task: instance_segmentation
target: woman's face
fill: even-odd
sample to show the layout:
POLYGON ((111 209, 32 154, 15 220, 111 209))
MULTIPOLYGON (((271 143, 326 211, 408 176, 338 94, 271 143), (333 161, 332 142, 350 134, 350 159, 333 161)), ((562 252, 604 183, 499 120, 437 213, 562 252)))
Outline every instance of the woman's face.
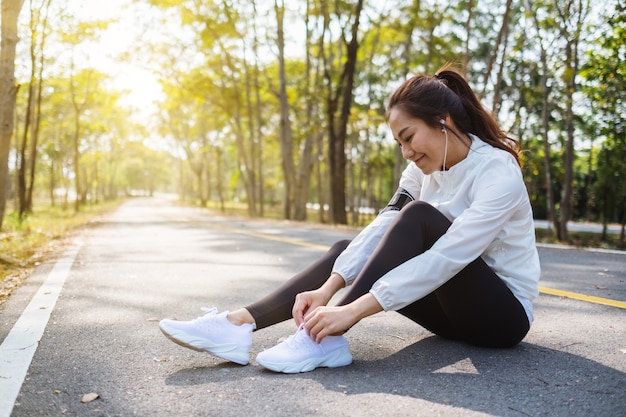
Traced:
POLYGON ((389 113, 388 122, 394 138, 401 148, 403 158, 411 161, 420 168, 423 173, 427 175, 442 169, 443 160, 444 158, 445 136, 440 127, 432 127, 426 124, 423 120, 411 117, 401 110, 396 108, 392 108, 389 113))

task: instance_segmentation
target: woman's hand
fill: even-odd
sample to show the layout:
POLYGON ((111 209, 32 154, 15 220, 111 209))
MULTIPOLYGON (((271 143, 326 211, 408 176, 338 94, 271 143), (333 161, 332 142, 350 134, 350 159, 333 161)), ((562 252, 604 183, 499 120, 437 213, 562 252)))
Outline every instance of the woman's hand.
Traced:
POLYGON ((303 323, 305 315, 321 306, 325 306, 329 301, 333 294, 327 294, 324 290, 319 289, 312 291, 304 292, 297 295, 295 301, 292 311, 292 314, 297 326, 303 323))
POLYGON ((371 293, 367 293, 351 303, 346 305, 333 307, 323 306, 311 309, 305 315, 303 320, 305 329, 309 335, 315 342, 320 343, 325 336, 342 334, 363 318, 382 311, 382 307, 371 293))
POLYGON ((342 276, 335 272, 333 272, 324 284, 319 289, 311 291, 304 292, 297 295, 292 310, 292 316, 293 316, 297 326, 299 326, 304 320, 304 315, 318 307, 327 305, 330 300, 335 293, 345 286, 345 282, 342 276))
POLYGON ((308 334, 316 343, 320 343, 323 338, 330 335, 335 335, 342 334, 356 323, 358 319, 352 315, 348 306, 337 306, 333 307, 324 306, 314 309, 304 316, 304 326, 308 334))

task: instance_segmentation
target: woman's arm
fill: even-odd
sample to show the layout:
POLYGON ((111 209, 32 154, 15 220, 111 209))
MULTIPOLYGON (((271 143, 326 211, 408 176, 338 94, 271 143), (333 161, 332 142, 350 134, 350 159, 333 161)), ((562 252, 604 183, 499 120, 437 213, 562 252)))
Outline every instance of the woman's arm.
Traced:
POLYGON ((419 169, 411 162, 404 171, 400 180, 398 189, 387 205, 371 223, 358 234, 336 260, 332 270, 338 273, 344 278, 347 285, 350 285, 363 267, 389 227, 401 209, 409 202, 420 198, 420 192, 423 179, 423 175, 419 169))

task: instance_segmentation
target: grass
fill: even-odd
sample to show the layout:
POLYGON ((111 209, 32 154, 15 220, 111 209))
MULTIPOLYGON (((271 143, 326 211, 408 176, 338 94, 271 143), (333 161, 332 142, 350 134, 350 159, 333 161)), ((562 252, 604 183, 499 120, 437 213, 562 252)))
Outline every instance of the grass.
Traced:
POLYGON ((20 220, 11 207, 7 206, 7 214, 4 219, 0 236, 0 301, 4 300, 8 295, 30 271, 34 267, 38 265, 50 256, 56 253, 64 238, 79 227, 85 225, 98 216, 105 213, 118 206, 122 201, 114 201, 105 203, 82 206, 80 211, 76 213, 73 208, 64 209, 58 205, 54 206, 44 203, 36 204, 32 214, 20 220))
MULTIPOLYGON (((624 250, 625 248, 624 244, 620 242, 620 234, 607 234, 606 241, 601 239, 602 235, 598 233, 569 231, 568 245, 584 248, 596 248, 618 250, 624 250)), ((565 242, 560 242, 555 239, 553 231, 545 229, 536 229, 536 237, 538 242, 547 243, 562 244, 565 242)))

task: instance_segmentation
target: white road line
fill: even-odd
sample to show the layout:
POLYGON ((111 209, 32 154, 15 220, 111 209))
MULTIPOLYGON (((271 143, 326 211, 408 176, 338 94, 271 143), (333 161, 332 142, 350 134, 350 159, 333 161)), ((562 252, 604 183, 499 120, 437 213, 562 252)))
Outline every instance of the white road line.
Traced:
POLYGON ((0 394, 0 417, 10 417, 16 400, 36 350, 43 334, 60 293, 82 244, 81 240, 76 240, 73 244, 56 263, 43 283, 3 342, 0 346, 0 394))

